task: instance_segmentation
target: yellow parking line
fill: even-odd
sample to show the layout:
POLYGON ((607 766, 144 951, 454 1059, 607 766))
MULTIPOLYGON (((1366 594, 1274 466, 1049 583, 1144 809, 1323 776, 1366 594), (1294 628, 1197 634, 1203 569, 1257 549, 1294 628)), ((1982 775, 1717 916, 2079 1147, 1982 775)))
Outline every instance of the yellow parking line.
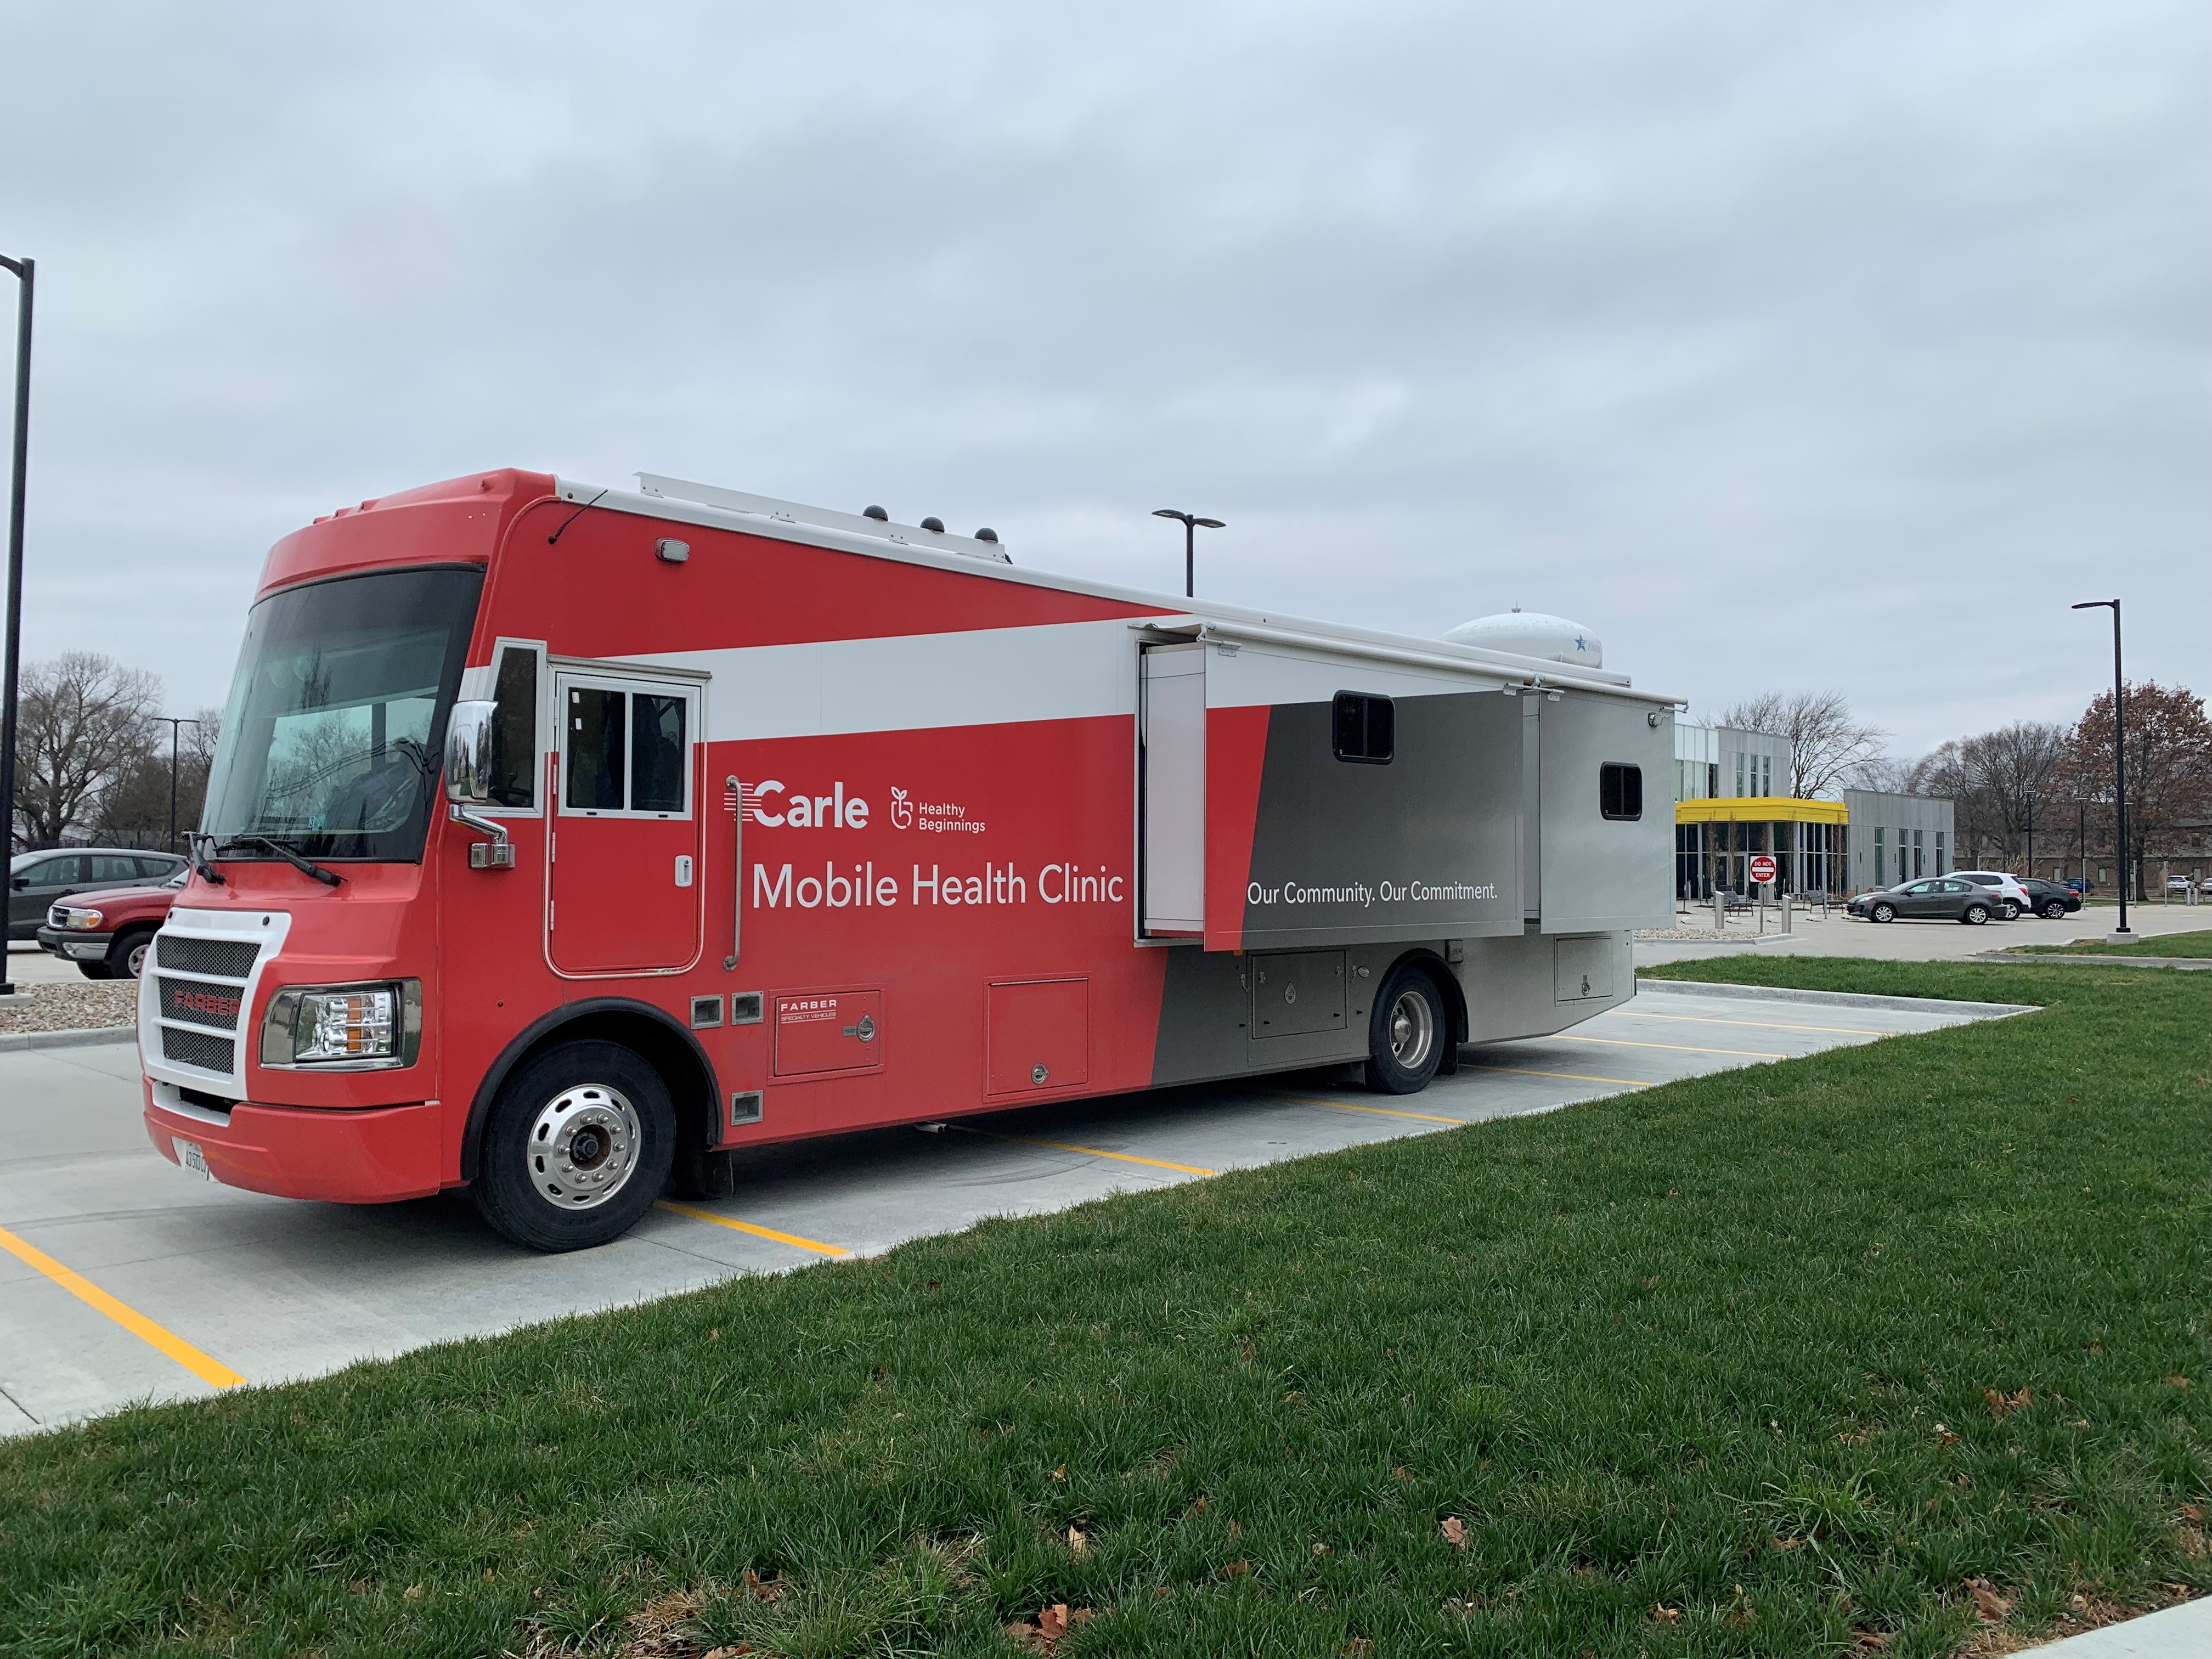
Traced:
POLYGON ((1609 1039, 1564 1032, 1554 1034, 1545 1041, 1568 1040, 1598 1043, 1608 1046, 1625 1046, 1673 1051, 1771 1059, 1785 1059, 1792 1056, 1764 1051, 1741 1051, 1711 1048, 1639 1042, 1620 1039, 1609 1039))
POLYGON ((215 1360, 5 1229, 0 1229, 0 1247, 216 1389, 242 1384, 247 1379, 215 1360))
POLYGON ((964 1133, 1043 1147, 1070 1152, 1180 1172, 1210 1176, 1219 1173, 1213 1170, 1129 1155, 1079 1145, 1056 1142, 974 1128, 965 1125, 953 1124, 949 1127, 964 1133))
POLYGON ((1648 1081, 1615 1079, 1493 1065, 1480 1061, 1467 1062, 1462 1064, 1472 1069, 1499 1072, 1636 1087, 1655 1086, 1648 1081))
POLYGON ((670 1200, 657 1200, 659 1206, 681 1215, 827 1256, 843 1257, 851 1255, 849 1250, 670 1200))
POLYGON ((1467 1127, 1468 1121, 1454 1117, 1358 1104, 1315 1097, 1284 1096, 1284 1099, 1338 1109, 1463 1127, 1467 1127))
POLYGON ((1840 1035, 1856 1035, 1880 1036, 1896 1034, 1856 1029, 1735 1020, 1715 1017, 1697 1017, 1662 1014, 1620 1006, 1607 1012, 1637 1018, 1691 1023, 1713 1023, 1747 1027, 1840 1035))

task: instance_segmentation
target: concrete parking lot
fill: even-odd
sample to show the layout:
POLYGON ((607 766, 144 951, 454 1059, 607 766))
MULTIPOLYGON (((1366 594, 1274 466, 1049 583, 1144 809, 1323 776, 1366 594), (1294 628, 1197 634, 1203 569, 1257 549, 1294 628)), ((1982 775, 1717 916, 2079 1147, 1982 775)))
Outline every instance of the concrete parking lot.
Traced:
POLYGON ((1367 1095, 1339 1071, 1001 1114, 928 1133, 906 1128, 763 1150, 736 1199, 702 1206, 662 1204, 626 1239, 599 1251, 556 1257, 526 1255, 491 1235, 461 1194, 390 1206, 356 1207, 275 1200, 197 1181, 154 1152, 142 1129, 134 1047, 121 1042, 0 1054, 0 1116, 11 1178, 0 1197, 0 1430, 18 1434, 139 1401, 204 1395, 219 1387, 308 1376, 424 1345, 680 1291, 736 1273, 781 1271, 827 1257, 867 1254, 989 1217, 1053 1212, 1121 1189, 1175 1184, 1243 1167, 1556 1108, 1632 1088, 2021 1011, 1997 1006, 1656 985, 1570 1034, 1466 1051, 1462 1072, 1410 1098, 1367 1095))
MULTIPOLYGON (((1961 960, 2025 946, 2102 942, 2117 924, 2117 909, 2094 906, 2053 922, 2030 916, 1977 927, 1942 921, 1902 921, 1882 924, 1848 918, 1838 905, 1824 917, 1817 908, 1793 907, 1790 933, 1783 934, 1779 906, 1769 907, 1763 934, 1755 914, 1734 916, 1725 940, 1638 940, 1636 960, 1645 965, 1755 951, 1760 954, 1857 957, 1885 960, 1961 960)), ((2130 906, 2130 928, 2144 939, 2212 928, 2212 907, 2151 903, 2130 906)), ((1684 914, 1685 926, 1709 925, 1710 908, 1684 914)))

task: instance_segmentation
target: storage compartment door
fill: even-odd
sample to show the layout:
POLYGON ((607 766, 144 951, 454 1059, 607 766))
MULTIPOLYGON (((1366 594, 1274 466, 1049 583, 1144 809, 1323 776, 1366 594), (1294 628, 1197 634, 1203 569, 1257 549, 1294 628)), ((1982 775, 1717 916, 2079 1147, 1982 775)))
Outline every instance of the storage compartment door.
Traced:
POLYGON ((988 1092, 994 1097, 1085 1085, 1088 1081, 1088 980, 1081 976, 1051 980, 997 983, 988 988, 988 1092))
POLYGON ((1346 1025, 1346 953, 1340 951, 1258 956, 1247 958, 1253 987, 1251 1035, 1255 1040, 1344 1030, 1346 1025))
POLYGON ((879 989, 781 994, 775 997, 775 1073, 779 1079, 879 1069, 883 1062, 882 994, 879 989))
POLYGON ((1206 825, 1206 647, 1194 644, 1146 647, 1141 653, 1140 784, 1142 827, 1139 865, 1142 928, 1146 934, 1187 936, 1203 933, 1206 825))
POLYGON ((1547 695, 1539 699, 1539 886, 1541 933, 1558 933, 1672 927, 1674 915, 1673 714, 1632 701, 1569 691, 1554 702, 1547 695))

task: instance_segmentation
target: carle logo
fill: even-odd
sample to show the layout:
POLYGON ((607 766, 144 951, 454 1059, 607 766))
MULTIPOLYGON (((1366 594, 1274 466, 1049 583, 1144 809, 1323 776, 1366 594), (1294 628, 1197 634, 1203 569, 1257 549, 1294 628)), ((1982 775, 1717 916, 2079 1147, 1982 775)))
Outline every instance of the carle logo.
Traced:
POLYGON ((890 816, 893 825, 902 830, 910 829, 913 823, 914 805, 906 790, 894 787, 890 790, 891 799, 890 816))

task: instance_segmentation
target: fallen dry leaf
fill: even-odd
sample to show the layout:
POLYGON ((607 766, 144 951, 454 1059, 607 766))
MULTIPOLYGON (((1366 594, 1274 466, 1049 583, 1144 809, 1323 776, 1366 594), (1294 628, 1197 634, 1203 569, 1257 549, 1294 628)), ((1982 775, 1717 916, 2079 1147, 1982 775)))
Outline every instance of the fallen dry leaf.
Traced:
POLYGON ((1467 1599, 1449 1598, 1443 1605, 1443 1609, 1445 1613, 1465 1616, 1479 1611, 1484 1607, 1484 1599, 1479 1594, 1467 1599))
POLYGON ((1312 1546, 1312 1554, 1317 1558, 1328 1556, 1333 1553, 1331 1547, 1324 1543, 1316 1543, 1312 1546))
POLYGON ((1064 1482, 1066 1477, 1066 1466, 1063 1464, 1055 1468, 1050 1478, 1056 1482, 1064 1482))
POLYGON ((1249 1572, 1249 1563, 1240 1558, 1226 1565, 1220 1571, 1220 1576, 1225 1578, 1235 1578, 1245 1576, 1249 1572))
POLYGON ((1787 1538, 1778 1536, 1772 1539, 1772 1547, 1778 1551, 1787 1552, 1799 1547, 1804 1540, 1795 1537, 1787 1538))
POLYGON ((1935 1425, 1935 1433, 1938 1448, 1945 1448, 1956 1443, 1960 1437, 1954 1432, 1948 1430, 1946 1425, 1940 1422, 1935 1425))
POLYGON ((2202 1522, 2205 1516, 2203 1506, 2194 1504, 2185 1504, 2180 1506, 2180 1511, 2184 1518, 2191 1522, 2202 1522))
POLYGON ((1065 1603, 1050 1605, 1042 1608, 1036 1620, 1038 1632, 1047 1642, 1054 1642, 1065 1635, 1069 1625, 1069 1607, 1065 1603))
POLYGON ((1087 1535, 1079 1527, 1072 1526, 1067 1530, 1067 1541, 1072 1553, 1079 1557, 1089 1553, 1090 1545, 1087 1535))
POLYGON ((2002 1420, 2015 1411, 2025 1409, 2033 1403, 2030 1389, 2024 1387, 2009 1395, 1994 1389, 1984 1390, 1984 1397, 1994 1418, 2002 1420))
POLYGON ((723 1645, 710 1650, 702 1656, 702 1659, 743 1659, 752 1653, 750 1644, 723 1645))
POLYGON ((2012 1604, 2011 1601, 1999 1594, 1985 1578, 1977 1577, 1967 1581, 1966 1586, 1974 1602, 1978 1615, 1986 1621, 1993 1623, 2001 1622, 2008 1615, 2012 1604))
POLYGON ((1891 1638, 1887 1635, 1872 1631, 1861 1629, 1855 1631, 1856 1644, 1861 1651, 1877 1651, 1887 1650, 1891 1644, 1891 1638))
POLYGON ((1392 1472, 1394 1477, 1401 1482, 1410 1482, 1413 1478, 1410 1471, 1402 1465, 1394 1468, 1392 1472))
POLYGON ((1363 1656, 1372 1652, 1374 1645, 1372 1639, 1362 1637, 1353 1637, 1347 1640, 1342 1651, 1346 1654, 1354 1656, 1363 1656))
POLYGON ((2176 1373, 2167 1376, 2165 1380, 2169 1386, 2182 1388, 2191 1386, 2191 1380, 2185 1375, 2176 1373))
POLYGON ((411 1601, 422 1600, 425 1593, 422 1585, 418 1583, 409 1586, 404 1592, 404 1598, 411 1601))
POLYGON ((1457 1516, 1447 1516, 1440 1522, 1440 1529, 1446 1541, 1456 1549, 1465 1550, 1468 1543, 1465 1524, 1457 1516))
POLYGON ((1647 1619, 1651 1622, 1672 1625, 1680 1622, 1681 1616, 1680 1609, 1668 1607, 1662 1604, 1656 1604, 1647 1615, 1647 1619))

